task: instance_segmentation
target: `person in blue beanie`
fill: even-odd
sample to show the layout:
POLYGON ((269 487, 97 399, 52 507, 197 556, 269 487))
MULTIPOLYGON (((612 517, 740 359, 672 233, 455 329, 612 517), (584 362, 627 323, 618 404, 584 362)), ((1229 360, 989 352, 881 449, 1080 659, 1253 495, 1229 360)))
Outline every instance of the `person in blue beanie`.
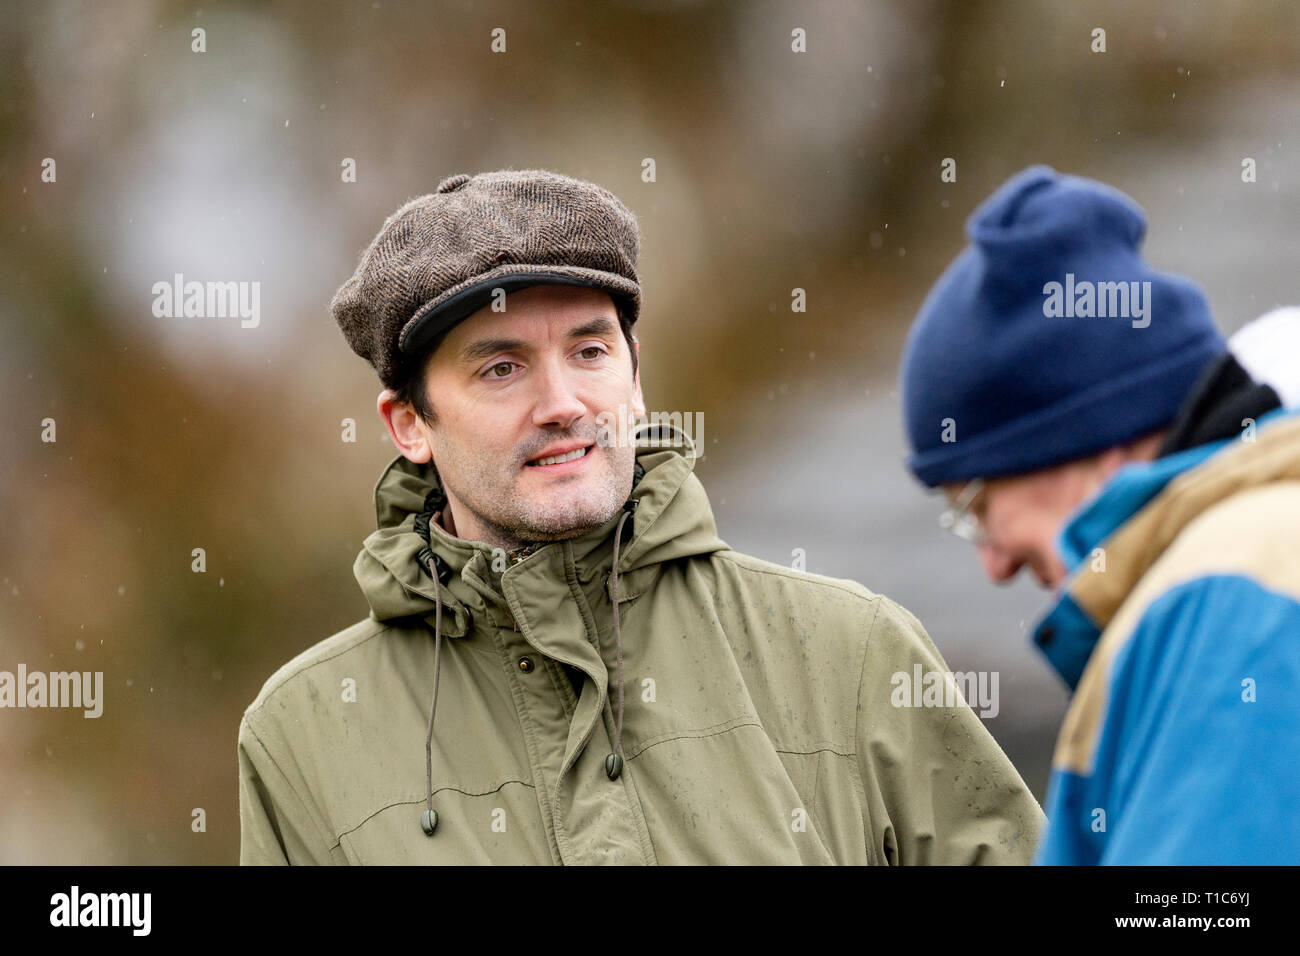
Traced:
POLYGON ((985 572, 995 582, 1011 581, 1023 567, 1054 593, 1054 605, 1034 629, 1034 641, 1074 694, 1055 749, 1046 806, 1049 824, 1034 859, 1041 864, 1300 864, 1300 423, 1300 409, 1282 407, 1278 388, 1252 378, 1219 334, 1201 289, 1183 277, 1154 270, 1140 256, 1146 216, 1133 200, 1108 185, 1033 165, 997 189, 966 222, 970 242, 929 292, 909 332, 900 367, 910 472, 949 500, 940 522, 975 545, 985 572))

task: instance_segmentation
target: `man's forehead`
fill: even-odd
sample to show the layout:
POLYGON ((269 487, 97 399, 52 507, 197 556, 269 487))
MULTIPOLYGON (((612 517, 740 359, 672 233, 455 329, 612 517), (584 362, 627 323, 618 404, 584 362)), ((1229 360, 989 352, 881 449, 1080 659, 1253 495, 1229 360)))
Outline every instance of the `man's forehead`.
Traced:
POLYGON ((485 329, 477 335, 455 345, 452 350, 452 361, 471 363, 502 351, 523 350, 550 340, 564 341, 582 337, 612 337, 618 333, 618 323, 609 317, 596 315, 585 319, 570 317, 544 325, 533 323, 523 326, 515 325, 509 328, 485 329))
POLYGON ((572 285, 541 284, 507 292, 498 290, 498 295, 471 314, 452 331, 464 329, 475 330, 488 326, 513 321, 544 322, 548 323, 565 320, 576 314, 602 314, 613 316, 617 314, 613 298, 602 290, 572 285))
POLYGON ((467 352, 479 353, 483 352, 482 344, 491 341, 512 341, 518 347, 551 339, 569 338, 578 335, 606 335, 618 332, 617 310, 611 297, 603 293, 562 299, 533 297, 525 301, 522 296, 534 290, 528 289, 507 296, 505 312, 493 311, 490 306, 485 306, 450 330, 444 342, 453 360, 463 360, 467 352))

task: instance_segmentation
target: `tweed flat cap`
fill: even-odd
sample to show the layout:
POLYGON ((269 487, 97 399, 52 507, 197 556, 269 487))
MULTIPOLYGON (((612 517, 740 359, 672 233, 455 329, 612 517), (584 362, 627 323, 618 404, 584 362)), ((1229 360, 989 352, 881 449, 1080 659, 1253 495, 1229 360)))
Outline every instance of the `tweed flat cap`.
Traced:
POLYGON ((470 175, 462 173, 445 178, 433 192, 408 201, 388 218, 361 258, 354 275, 338 289, 329 306, 350 348, 373 366, 386 387, 396 388, 423 347, 491 301, 495 288, 510 291, 541 284, 571 284, 606 290, 630 323, 639 317, 641 293, 636 267, 640 249, 637 219, 614 194, 597 185, 545 170, 501 170, 470 175))

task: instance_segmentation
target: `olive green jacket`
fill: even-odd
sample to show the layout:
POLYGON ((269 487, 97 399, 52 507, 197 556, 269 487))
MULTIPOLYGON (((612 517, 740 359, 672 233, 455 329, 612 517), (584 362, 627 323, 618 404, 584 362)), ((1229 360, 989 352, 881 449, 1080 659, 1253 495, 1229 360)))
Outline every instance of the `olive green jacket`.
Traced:
POLYGON ((733 552, 718 538, 709 503, 689 458, 671 449, 638 449, 638 476, 620 541, 617 582, 610 580, 616 517, 596 530, 519 557, 450 536, 433 522, 428 534, 441 568, 429 560, 415 522, 437 485, 436 472, 399 457, 387 467, 376 488, 378 530, 368 537, 353 569, 371 608, 370 617, 301 653, 272 676, 243 715, 238 740, 242 864, 441 863, 574 864, 595 863, 914 864, 1029 863, 1044 816, 1014 768, 969 706, 896 707, 894 675, 947 669, 919 622, 900 606, 850 581, 804 573, 733 552), (621 626, 624 714, 617 748, 618 652, 612 626, 615 589, 621 626), (439 691, 427 774, 426 741, 438 643, 439 691), (421 827, 430 785, 438 823, 431 836, 421 827), (616 748, 626 763, 613 780, 605 763, 616 748), (433 578, 421 565, 446 576, 437 608, 433 578))

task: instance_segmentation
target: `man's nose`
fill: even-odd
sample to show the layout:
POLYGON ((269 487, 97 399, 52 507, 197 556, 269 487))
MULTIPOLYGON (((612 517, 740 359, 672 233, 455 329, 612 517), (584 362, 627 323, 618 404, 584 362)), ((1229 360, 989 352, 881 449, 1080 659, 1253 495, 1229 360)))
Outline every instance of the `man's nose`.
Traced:
POLYGON ((534 424, 539 427, 568 428, 587 412, 587 407, 578 395, 566 369, 561 366, 547 366, 539 369, 537 380, 539 390, 534 407, 534 424))
POLYGON ((1021 562, 1017 561, 993 545, 985 543, 978 546, 978 551, 981 563, 986 574, 994 583, 1004 583, 1014 578, 1021 566, 1021 562))

